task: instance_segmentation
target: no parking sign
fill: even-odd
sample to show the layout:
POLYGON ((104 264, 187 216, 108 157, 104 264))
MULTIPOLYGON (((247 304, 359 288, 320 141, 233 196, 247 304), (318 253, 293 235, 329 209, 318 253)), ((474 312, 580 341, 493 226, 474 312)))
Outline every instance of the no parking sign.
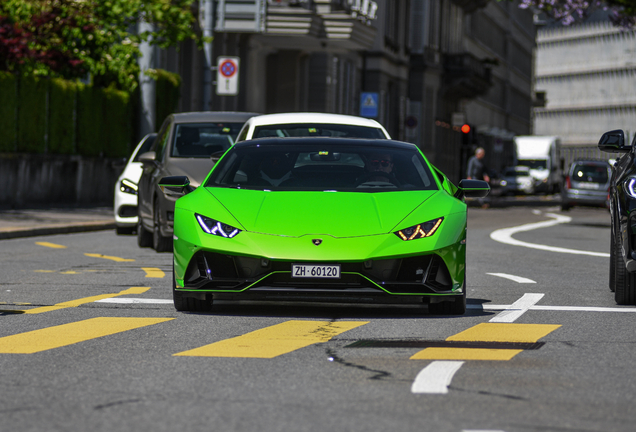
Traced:
POLYGON ((239 57, 219 57, 217 60, 217 76, 216 95, 238 95, 238 83, 239 61, 239 57))

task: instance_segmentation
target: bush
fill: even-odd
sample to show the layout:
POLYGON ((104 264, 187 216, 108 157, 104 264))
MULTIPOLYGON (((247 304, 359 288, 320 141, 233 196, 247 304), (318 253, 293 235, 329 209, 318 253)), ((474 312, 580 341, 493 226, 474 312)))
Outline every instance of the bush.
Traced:
POLYGON ((16 77, 12 74, 4 72, 0 72, 0 106, 0 132, 0 152, 15 152, 17 145, 17 103, 18 99, 17 88, 17 82, 16 77))
POLYGON ((157 131, 161 126, 165 118, 176 111, 180 95, 181 77, 177 74, 160 69, 156 70, 154 70, 153 77, 156 81, 156 89, 155 112, 156 117, 155 122, 157 131))
POLYGON ((50 84, 49 109, 49 142, 48 149, 49 153, 62 154, 75 154, 75 120, 74 116, 75 102, 78 86, 75 82, 59 79, 52 79, 50 84))
POLYGON ((105 157, 127 157, 130 152, 131 142, 133 135, 132 112, 130 101, 130 96, 128 93, 111 88, 103 89, 102 107, 103 111, 102 121, 105 126, 104 132, 103 153, 105 157))
POLYGON ((21 77, 19 81, 19 99, 20 103, 18 111, 18 143, 17 148, 18 152, 27 153, 46 153, 47 104, 47 100, 48 80, 34 77, 21 77))

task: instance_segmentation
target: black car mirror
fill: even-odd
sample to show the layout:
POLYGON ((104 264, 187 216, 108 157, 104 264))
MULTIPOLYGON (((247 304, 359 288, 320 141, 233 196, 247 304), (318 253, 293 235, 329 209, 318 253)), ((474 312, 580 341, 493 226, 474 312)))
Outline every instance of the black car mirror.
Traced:
POLYGON ((156 159, 156 153, 153 151, 149 151, 140 155, 138 160, 143 164, 152 164, 156 159))
POLYGON ((632 148, 629 146, 625 146, 625 135, 623 130, 613 130, 607 132, 603 134, 599 141, 598 146, 599 149, 606 152, 611 152, 615 153, 620 152, 626 153, 632 148))
POLYGON ((483 198, 487 196, 490 191, 490 187, 488 183, 481 180, 464 179, 459 181, 459 190, 463 193, 464 197, 471 198, 483 198))
POLYGON ((189 178, 186 176, 170 176, 164 177, 159 181, 159 186, 166 197, 177 198, 181 197, 194 190, 194 189, 190 184, 189 178))

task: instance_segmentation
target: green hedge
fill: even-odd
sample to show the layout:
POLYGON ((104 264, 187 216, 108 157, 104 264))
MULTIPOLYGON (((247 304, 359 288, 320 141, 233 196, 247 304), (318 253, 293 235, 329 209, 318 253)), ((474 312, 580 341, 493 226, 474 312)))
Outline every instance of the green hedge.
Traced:
POLYGON ((74 116, 75 102, 78 89, 78 85, 74 82, 60 79, 52 79, 50 85, 49 110, 49 139, 48 152, 58 154, 73 154, 76 152, 75 145, 75 120, 74 116))
POLYGON ((17 126, 16 122, 17 110, 17 103, 18 99, 16 78, 12 74, 4 72, 0 72, 0 106, 0 140, 0 152, 15 152, 17 144, 17 126))
MULTIPOLYGON (((75 154, 90 157, 127 157, 137 143, 138 93, 131 94, 111 88, 99 88, 68 80, 18 76, 0 71, 0 152, 75 154)), ((180 95, 181 80, 178 75, 162 70, 153 70, 153 77, 157 82, 155 107, 157 128, 161 125, 166 116, 175 112, 180 95)))
POLYGON ((19 84, 18 134, 18 142, 17 151, 23 153, 46 153, 47 111, 47 102, 48 80, 34 77, 21 77, 19 84))

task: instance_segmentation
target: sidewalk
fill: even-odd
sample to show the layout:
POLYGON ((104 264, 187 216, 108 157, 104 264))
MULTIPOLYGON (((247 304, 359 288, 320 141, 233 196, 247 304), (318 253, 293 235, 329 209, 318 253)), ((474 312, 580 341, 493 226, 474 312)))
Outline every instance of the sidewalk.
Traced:
POLYGON ((0 240, 23 237, 58 234, 82 232, 115 229, 113 209, 105 207, 97 207, 95 208, 70 208, 36 209, 6 210, 0 211, 0 240))

